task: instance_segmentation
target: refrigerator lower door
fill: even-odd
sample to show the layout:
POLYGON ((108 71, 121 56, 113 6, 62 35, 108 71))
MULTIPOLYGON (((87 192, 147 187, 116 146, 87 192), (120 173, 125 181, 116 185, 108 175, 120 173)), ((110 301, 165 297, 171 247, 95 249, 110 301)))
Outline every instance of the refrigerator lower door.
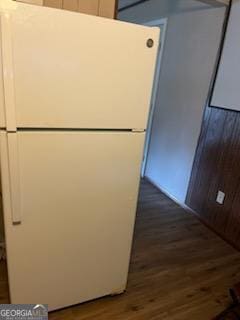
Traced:
POLYGON ((119 132, 55 131, 24 131, 16 133, 7 133, 2 131, 0 135, 1 145, 1 161, 5 224, 7 247, 7 257, 11 303, 48 304, 50 311, 110 294, 122 292, 126 286, 137 199, 141 158, 144 139, 144 133, 119 132), (11 178, 11 161, 14 145, 17 149, 18 166, 14 166, 14 175, 18 175, 19 193, 14 207, 19 206, 17 223, 13 222, 12 208, 13 190, 10 184, 15 180, 11 178), (14 140, 9 136, 16 135, 14 140))

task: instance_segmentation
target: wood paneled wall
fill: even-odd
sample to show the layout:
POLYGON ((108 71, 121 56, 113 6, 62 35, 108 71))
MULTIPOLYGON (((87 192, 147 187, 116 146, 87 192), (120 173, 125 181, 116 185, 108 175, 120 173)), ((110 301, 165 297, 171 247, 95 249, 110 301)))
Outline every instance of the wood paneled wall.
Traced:
POLYGON ((116 0, 16 0, 18 1, 33 4, 46 6, 56 8, 64 9, 73 11, 77 11, 83 13, 93 15, 109 18, 115 18, 117 13, 117 7, 118 1, 116 0))
POLYGON ((213 229, 238 248, 240 249, 240 112, 209 107, 206 110, 201 133, 193 167, 186 203, 191 208, 213 229), (219 190, 226 194, 224 204, 221 205, 216 202, 217 194, 219 190))

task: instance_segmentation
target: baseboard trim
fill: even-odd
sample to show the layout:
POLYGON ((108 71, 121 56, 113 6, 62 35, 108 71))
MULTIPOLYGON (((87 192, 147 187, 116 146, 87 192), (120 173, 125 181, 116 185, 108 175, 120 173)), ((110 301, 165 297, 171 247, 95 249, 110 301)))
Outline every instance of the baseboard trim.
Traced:
POLYGON ((204 225, 219 237, 235 249, 235 250, 240 251, 240 245, 238 245, 231 240, 227 238, 224 234, 216 230, 215 229, 212 225, 202 218, 198 213, 193 210, 191 210, 192 212, 200 222, 204 225))
POLYGON ((192 209, 190 208, 184 203, 171 194, 170 192, 160 185, 158 184, 150 178, 146 176, 145 175, 144 179, 151 183, 154 186, 163 193, 177 204, 183 208, 189 211, 192 211, 192 209))
POLYGON ((205 220, 194 210, 184 203, 180 201, 165 189, 156 183, 150 178, 145 176, 144 179, 148 181, 150 183, 160 191, 172 200, 177 204, 188 212, 192 214, 206 227, 210 230, 227 243, 231 246, 238 251, 240 251, 240 245, 238 245, 232 241, 226 238, 226 236, 220 232, 214 229, 214 227, 205 220))

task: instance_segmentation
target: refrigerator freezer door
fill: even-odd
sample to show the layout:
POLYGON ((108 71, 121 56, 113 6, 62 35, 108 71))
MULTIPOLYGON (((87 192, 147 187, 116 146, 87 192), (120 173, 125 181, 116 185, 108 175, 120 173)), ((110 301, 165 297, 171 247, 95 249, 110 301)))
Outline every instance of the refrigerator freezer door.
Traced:
MULTIPOLYGON (((12 65, 4 65, 5 82, 9 82, 9 74, 13 75, 14 84, 15 117, 17 127, 60 128, 110 128, 115 129, 146 128, 147 118, 150 102, 156 55, 158 49, 159 29, 106 19, 63 10, 37 6, 14 2, 14 6, 7 10, 2 9, 1 18, 3 36, 2 41, 3 55, 9 57, 12 51, 12 65)), ((11 0, 2 0, 4 4, 11 0)))
POLYGON ((17 134, 18 146, 20 190, 20 224, 13 224, 11 210, 11 198, 7 141, 12 134, 1 131, 1 159, 4 196, 4 214, 8 259, 8 268, 11 303, 49 303, 49 309, 53 310, 124 290, 126 285, 135 215, 144 133, 112 132, 35 132, 21 132, 17 134))

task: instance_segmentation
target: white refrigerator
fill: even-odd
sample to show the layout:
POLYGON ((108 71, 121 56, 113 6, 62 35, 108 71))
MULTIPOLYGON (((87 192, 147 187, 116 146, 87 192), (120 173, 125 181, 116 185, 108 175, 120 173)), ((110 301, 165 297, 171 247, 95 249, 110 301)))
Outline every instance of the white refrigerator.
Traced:
POLYGON ((49 304, 49 310, 54 310, 111 294, 122 293, 126 288, 136 210, 141 162, 159 39, 159 29, 152 28, 61 10, 20 3, 9 0, 0 0, 1 32, 0 69, 0 138, 1 172, 9 283, 11 303, 49 304))

